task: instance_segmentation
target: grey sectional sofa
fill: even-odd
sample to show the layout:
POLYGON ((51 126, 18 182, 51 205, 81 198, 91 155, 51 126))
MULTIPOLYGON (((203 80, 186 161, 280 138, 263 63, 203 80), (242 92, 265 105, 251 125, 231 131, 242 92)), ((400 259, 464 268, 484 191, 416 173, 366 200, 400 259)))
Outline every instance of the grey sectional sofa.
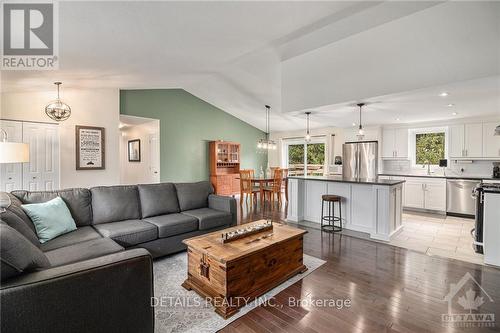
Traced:
MULTIPOLYGON (((168 183, 128 186, 95 187, 90 189, 82 188, 41 192, 15 191, 10 194, 12 204, 1 216, 2 222, 19 234, 41 251, 48 261, 48 266, 34 270, 12 267, 2 252, 2 279, 0 288, 1 308, 1 332, 68 332, 72 331, 103 332, 152 332, 154 328, 154 312, 150 305, 153 290, 152 259, 186 249, 181 240, 236 225, 236 199, 214 195, 210 182, 192 183, 168 183), (76 230, 42 244, 38 241, 33 224, 21 208, 21 204, 45 202, 59 195, 66 203, 77 225, 76 230), (14 272, 14 276, 4 276, 4 272, 14 272)), ((12 248, 3 251, 15 251, 19 251, 12 248)))

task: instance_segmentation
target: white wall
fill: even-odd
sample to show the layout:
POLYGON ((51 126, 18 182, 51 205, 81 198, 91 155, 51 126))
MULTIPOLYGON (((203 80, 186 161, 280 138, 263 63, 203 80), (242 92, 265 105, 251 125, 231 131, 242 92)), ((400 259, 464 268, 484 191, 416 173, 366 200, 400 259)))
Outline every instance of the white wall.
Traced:
MULTIPOLYGON (((61 99, 73 108, 70 119, 60 123, 60 188, 77 187, 89 187, 99 185, 111 185, 120 183, 119 146, 119 89, 76 90, 68 89, 62 84, 61 91, 61 99), (99 126, 105 128, 105 170, 76 170, 75 145, 75 125, 99 126)), ((1 105, 0 118, 6 119, 30 121, 51 122, 44 112, 45 105, 56 97, 55 85, 51 90, 38 92, 6 93, 1 93, 1 105)))
POLYGON ((154 183, 156 180, 150 169, 152 160, 149 138, 150 134, 155 134, 159 135, 159 121, 152 121, 154 122, 125 127, 121 129, 120 152, 120 182, 123 184, 135 184, 154 183), (141 153, 141 162, 128 162, 128 140, 140 139, 141 153))

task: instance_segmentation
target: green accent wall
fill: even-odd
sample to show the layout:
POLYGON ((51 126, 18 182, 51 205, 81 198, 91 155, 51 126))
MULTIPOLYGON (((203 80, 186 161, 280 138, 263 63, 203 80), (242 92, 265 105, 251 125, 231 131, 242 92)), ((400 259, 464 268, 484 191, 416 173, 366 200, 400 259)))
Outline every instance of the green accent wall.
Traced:
POLYGON ((151 118, 160 119, 160 148, 161 154, 160 169, 161 181, 196 181, 209 179, 209 169, 208 142, 217 140, 240 142, 242 151, 241 162, 241 168, 254 168, 257 173, 261 166, 265 169, 267 164, 267 154, 257 152, 256 144, 259 139, 265 137, 265 133, 182 89, 150 89, 146 90, 120 90, 120 114, 151 118))

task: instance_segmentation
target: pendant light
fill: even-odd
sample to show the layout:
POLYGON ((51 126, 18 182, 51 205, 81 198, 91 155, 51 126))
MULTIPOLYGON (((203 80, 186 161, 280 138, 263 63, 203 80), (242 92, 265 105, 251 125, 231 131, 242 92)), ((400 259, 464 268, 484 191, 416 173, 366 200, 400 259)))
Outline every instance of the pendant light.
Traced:
POLYGON ((364 130, 362 124, 362 107, 366 104, 362 103, 358 103, 357 105, 359 108, 359 125, 358 134, 357 136, 359 140, 362 140, 364 137, 364 130))
POLYGON ((265 105, 266 111, 266 138, 264 139, 260 139, 257 143, 257 148, 264 151, 265 150, 275 150, 277 149, 277 145, 274 141, 269 139, 270 125, 270 107, 269 105, 265 105))
POLYGON ((62 101, 61 101, 59 93, 60 93, 60 86, 63 82, 53 82, 57 87, 57 99, 49 103, 45 108, 45 112, 47 116, 56 121, 63 121, 69 118, 71 114, 71 107, 62 101))
POLYGON ((310 111, 306 112, 305 111, 306 117, 306 131, 305 140, 306 142, 310 142, 311 140, 310 130, 309 121, 309 117, 311 113, 310 111))

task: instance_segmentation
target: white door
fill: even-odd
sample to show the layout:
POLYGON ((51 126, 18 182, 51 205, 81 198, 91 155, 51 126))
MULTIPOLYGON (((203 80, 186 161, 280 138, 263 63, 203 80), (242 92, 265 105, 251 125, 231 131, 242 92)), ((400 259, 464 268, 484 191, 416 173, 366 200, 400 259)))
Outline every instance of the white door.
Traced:
POLYGON ((483 157, 492 158, 500 158, 500 136, 494 136, 495 128, 500 124, 500 120, 499 122, 483 123, 483 157))
POLYGON ((405 185, 405 202, 404 206, 412 208, 424 208, 424 195, 423 184, 419 182, 415 182, 407 181, 405 185))
POLYGON ((383 130, 382 139, 382 157, 385 158, 394 158, 395 156, 395 148, 394 150, 395 144, 394 142, 395 138, 395 130, 393 129, 385 129, 383 130))
POLYGON ((452 157, 464 157, 464 139, 465 141, 464 125, 454 125, 449 128, 449 156, 452 157))
POLYGON ((482 123, 477 123, 473 124, 465 124, 465 145, 464 147, 465 151, 465 157, 482 157, 482 141, 483 137, 482 130, 482 123))
POLYGON ((160 146, 159 142, 158 133, 154 133, 149 135, 150 159, 150 165, 149 169, 150 169, 152 183, 160 183, 160 146))
POLYGON ((57 125, 23 122, 23 142, 29 143, 30 161, 24 164, 23 173, 23 188, 30 191, 38 191, 59 189, 59 137, 57 125))
MULTIPOLYGON (((10 191, 22 189, 22 163, 9 163, 7 164, 0 164, 0 191, 10 192, 10 191)), ((22 123, 15 121, 10 121, 2 120, 0 123, 0 128, 7 132, 7 142, 22 142, 22 123)))
POLYGON ((396 129, 395 132, 395 144, 396 157, 401 158, 408 158, 408 129, 396 129))

